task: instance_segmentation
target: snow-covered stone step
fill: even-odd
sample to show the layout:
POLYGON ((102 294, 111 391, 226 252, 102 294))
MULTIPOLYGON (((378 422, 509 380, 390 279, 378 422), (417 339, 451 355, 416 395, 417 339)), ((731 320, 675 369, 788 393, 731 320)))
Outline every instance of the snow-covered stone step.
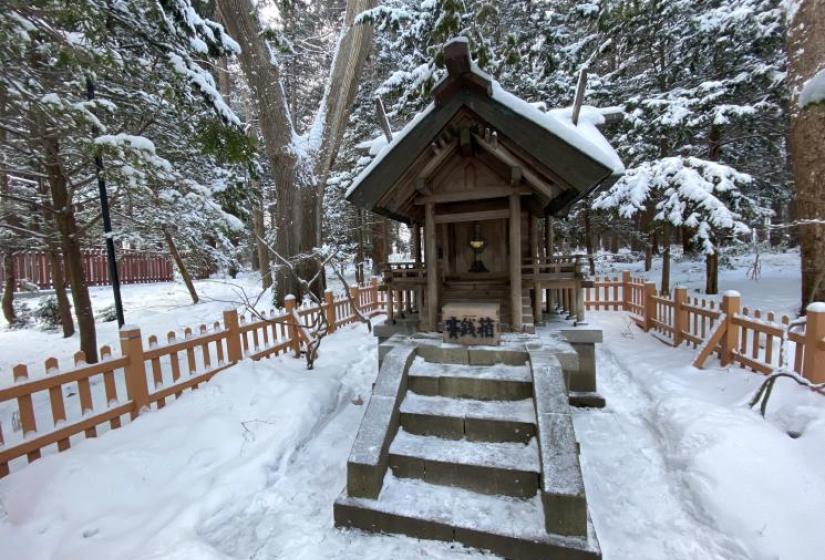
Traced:
POLYGON ((534 496, 538 491, 541 468, 536 440, 532 439, 526 444, 509 442, 505 443, 481 442, 462 440, 449 440, 436 437, 414 435, 400 429, 389 448, 389 465, 395 475, 400 477, 421 479, 434 484, 460 487, 487 494, 497 494, 521 497, 534 496))
POLYGON ((433 396, 437 395, 456 398, 466 398, 482 400, 521 400, 532 397, 532 376, 527 365, 508 365, 500 363, 488 365, 448 364, 427 361, 417 356, 409 370, 408 389, 419 394, 433 396))
POLYGON ((467 546, 484 549, 514 560, 563 559, 568 560, 597 560, 602 556, 591 524, 587 537, 565 537, 546 533, 543 522, 542 504, 537 496, 528 499, 486 495, 459 488, 439 486, 412 479, 401 479, 387 473, 379 499, 352 498, 343 493, 334 504, 335 525, 374 531, 404 534, 413 537, 459 542, 467 546))
POLYGON ((512 441, 525 443, 536 434, 536 419, 534 403, 532 399, 509 401, 485 401, 421 395, 408 391, 400 409, 400 424, 407 432, 419 435, 430 435, 450 439, 460 439, 465 438, 472 441, 512 441))

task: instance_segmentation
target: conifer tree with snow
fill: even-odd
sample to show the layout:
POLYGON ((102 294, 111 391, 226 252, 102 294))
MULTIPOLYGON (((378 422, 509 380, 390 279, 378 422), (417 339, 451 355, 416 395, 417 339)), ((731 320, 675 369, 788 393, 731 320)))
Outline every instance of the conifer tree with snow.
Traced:
MULTIPOLYGON (((663 238, 668 239, 670 230, 678 228, 686 228, 694 233, 691 241, 706 255, 716 254, 724 241, 749 233, 746 218, 766 212, 742 192, 755 182, 752 177, 725 165, 694 157, 682 157, 676 156, 646 162, 627 170, 625 175, 593 202, 593 209, 614 211, 619 217, 629 219, 653 207, 652 221, 663 231, 663 238)), ((660 289, 662 293, 670 293, 670 245, 666 244, 663 251, 663 262, 660 289)))
MULTIPOLYGON (((0 80, 0 120, 6 137, 1 147, 3 184, 30 181, 38 185, 24 197, 3 198, 36 209, 44 218, 42 230, 56 233, 54 245, 45 244, 52 254, 59 252, 66 269, 60 269, 61 258, 51 258, 54 278, 66 277, 80 334, 80 345, 90 363, 98 360, 94 320, 80 249, 103 243, 95 179, 100 176, 108 183, 117 240, 148 248, 158 247, 157 231, 148 224, 184 223, 198 232, 189 235, 188 250, 200 251, 207 232, 219 236, 222 227, 233 228, 236 222, 215 201, 214 194, 224 188, 231 174, 197 141, 209 129, 214 142, 225 143, 240 135, 240 121, 222 98, 204 61, 238 52, 238 45, 216 23, 202 17, 188 0, 141 1, 114 3, 96 0, 19 2, 11 0, 0 13, 0 55, 5 65, 0 80), (95 164, 96 155, 103 159, 102 171, 95 164)), ((5 215, 2 228, 35 240, 44 238, 5 215)), ((65 334, 70 334, 68 303, 57 286, 65 334)))

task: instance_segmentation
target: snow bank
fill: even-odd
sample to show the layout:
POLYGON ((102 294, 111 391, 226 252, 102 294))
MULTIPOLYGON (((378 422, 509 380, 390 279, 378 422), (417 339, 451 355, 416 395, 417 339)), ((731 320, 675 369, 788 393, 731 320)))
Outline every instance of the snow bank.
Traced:
POLYGON ((364 402, 377 372, 376 339, 361 325, 345 327, 324 340, 314 371, 306 372, 303 361, 287 357, 236 366, 163 409, 142 416, 132 424, 94 440, 82 441, 68 452, 49 456, 0 481, 0 557, 7 559, 227 560, 231 558, 335 559, 392 558, 396 560, 482 558, 489 556, 453 544, 335 529, 332 516, 332 503, 345 486, 347 458, 365 406, 351 403, 359 395, 364 402))
POLYGON ((798 441, 746 408, 725 407, 685 398, 670 398, 662 401, 655 407, 655 420, 667 445, 668 458, 674 471, 681 472, 682 480, 701 517, 711 520, 725 533, 736 536, 748 553, 748 558, 792 558, 796 560, 820 560, 825 546, 825 534, 821 529, 821 518, 825 508, 825 476, 822 471, 822 458, 825 454, 825 415, 818 428, 808 429, 798 441), (806 445, 816 442, 821 454, 815 461, 806 454, 806 445))
POLYGON ((342 385, 342 378, 354 372, 356 387, 363 388, 374 375, 374 343, 362 327, 346 329, 324 342, 316 372, 308 373, 302 360, 282 358, 257 363, 246 360, 174 402, 100 438, 81 441, 68 452, 46 457, 0 481, 0 501, 4 510, 0 520, 0 537, 5 558, 47 559, 132 558, 139 557, 224 558, 207 547, 198 533, 199 524, 232 504, 246 504, 254 500, 255 494, 274 482, 298 450, 351 398, 351 390, 342 385), (352 353, 353 343, 360 348, 368 344, 370 354, 352 353))

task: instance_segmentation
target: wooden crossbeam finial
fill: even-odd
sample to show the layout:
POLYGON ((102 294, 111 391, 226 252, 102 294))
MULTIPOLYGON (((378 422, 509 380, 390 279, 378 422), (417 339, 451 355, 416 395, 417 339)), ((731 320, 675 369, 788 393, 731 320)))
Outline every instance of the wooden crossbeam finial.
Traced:
POLYGON ((583 104, 587 79, 587 71, 585 66, 580 71, 573 106, 571 118, 573 124, 577 126, 580 114, 580 111, 583 104))

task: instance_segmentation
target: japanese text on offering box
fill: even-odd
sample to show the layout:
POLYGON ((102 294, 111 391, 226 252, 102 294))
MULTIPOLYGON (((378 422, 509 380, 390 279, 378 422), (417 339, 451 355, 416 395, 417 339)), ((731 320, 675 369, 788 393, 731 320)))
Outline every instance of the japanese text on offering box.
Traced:
POLYGON ((443 341, 469 345, 493 345, 499 343, 500 326, 499 321, 499 305, 491 303, 451 303, 444 306, 442 310, 443 324, 443 341))

